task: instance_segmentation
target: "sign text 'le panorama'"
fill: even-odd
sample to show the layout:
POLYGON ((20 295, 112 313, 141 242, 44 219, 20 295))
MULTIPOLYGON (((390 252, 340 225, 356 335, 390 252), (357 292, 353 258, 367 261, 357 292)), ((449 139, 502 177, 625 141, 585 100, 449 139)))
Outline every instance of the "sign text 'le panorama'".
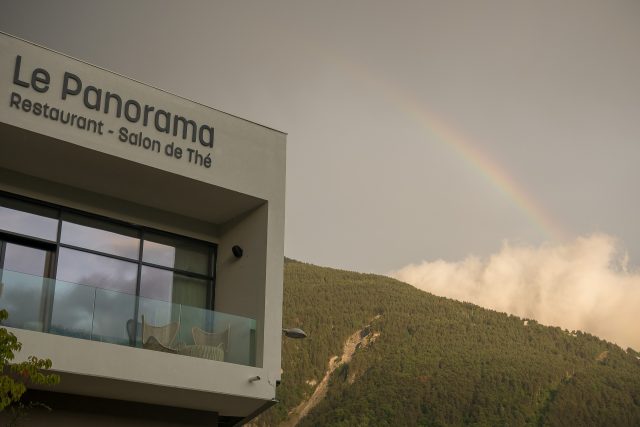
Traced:
MULTIPOLYGON (((212 150, 214 143, 214 128, 206 124, 199 124, 187 118, 147 104, 143 105, 135 99, 123 99, 119 94, 91 85, 84 86, 80 76, 67 71, 62 77, 60 96, 62 101, 72 97, 81 97, 83 104, 87 109, 114 116, 119 119, 125 118, 130 123, 152 128, 159 132, 197 144, 212 150)), ((10 107, 47 119, 100 135, 114 134, 114 130, 105 128, 103 121, 70 112, 47 103, 36 102, 13 91, 10 96, 10 107)), ((121 142, 180 159, 184 158, 191 163, 207 168, 212 166, 211 152, 205 155, 195 148, 181 148, 173 142, 165 144, 158 140, 149 137, 140 132, 132 132, 124 125, 117 129, 116 138, 121 142)), ((22 58, 19 54, 15 62, 13 77, 13 84, 25 88, 29 88, 38 93, 45 93, 49 91, 51 82, 51 74, 45 68, 34 68, 30 74, 21 70, 22 58)))

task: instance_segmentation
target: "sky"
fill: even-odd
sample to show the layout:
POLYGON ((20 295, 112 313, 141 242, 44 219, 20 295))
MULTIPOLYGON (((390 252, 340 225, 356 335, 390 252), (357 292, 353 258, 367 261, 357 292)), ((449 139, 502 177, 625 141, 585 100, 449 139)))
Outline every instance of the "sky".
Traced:
POLYGON ((640 167, 640 1, 410 1, 344 0, 198 1, 0 1, 0 30, 215 108, 287 132, 285 255, 303 261, 350 270, 388 274, 426 291, 572 330, 584 330, 621 345, 640 349, 640 327, 635 316, 640 305, 640 228, 638 224, 640 167))
POLYGON ((423 263, 446 262, 453 266, 469 257, 487 260, 508 248, 565 248, 590 238, 601 238, 616 248, 610 260, 624 259, 627 271, 637 271, 640 264, 640 228, 638 224, 640 167, 640 1, 379 1, 373 0, 333 1, 66 1, 0 0, 0 30, 20 37, 218 109, 288 133, 285 255, 302 261, 363 272, 390 273, 423 263))

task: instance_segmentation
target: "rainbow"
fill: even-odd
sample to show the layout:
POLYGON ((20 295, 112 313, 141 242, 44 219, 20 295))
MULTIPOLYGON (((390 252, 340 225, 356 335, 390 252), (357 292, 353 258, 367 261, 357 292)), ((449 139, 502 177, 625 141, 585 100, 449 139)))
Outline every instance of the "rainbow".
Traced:
POLYGON ((564 241, 567 235, 564 229, 523 186, 518 183, 500 164, 492 159, 488 154, 481 151, 474 144, 436 114, 425 107, 415 96, 403 92, 372 74, 370 70, 365 69, 352 61, 338 60, 337 62, 343 65, 354 78, 361 82, 365 80, 376 89, 379 93, 383 93, 386 97, 423 127, 426 131, 451 149, 469 165, 490 182, 497 189, 509 198, 529 220, 533 224, 551 241, 564 241))
POLYGON ((433 135, 452 149, 455 153, 487 179, 496 188, 508 197, 545 235, 549 240, 561 241, 565 239, 566 233, 561 226, 524 187, 517 182, 500 164, 495 161, 485 152, 481 151, 467 139, 435 114, 427 110, 412 100, 405 100, 405 109, 433 135))

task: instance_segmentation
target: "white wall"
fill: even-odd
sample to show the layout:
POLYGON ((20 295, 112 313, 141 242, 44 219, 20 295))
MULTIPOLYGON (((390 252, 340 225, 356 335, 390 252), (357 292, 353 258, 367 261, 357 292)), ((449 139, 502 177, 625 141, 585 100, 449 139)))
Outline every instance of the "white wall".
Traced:
MULTIPOLYGON (((285 187, 285 134, 201 105, 7 35, 0 34, 0 189, 143 225, 218 243, 216 309, 253 318, 257 321, 257 368, 171 355, 26 331, 15 331, 25 343, 21 358, 31 353, 52 358, 55 369, 69 375, 111 379, 113 388, 106 391, 94 388, 74 391, 84 393, 131 394, 134 383, 143 388, 154 385, 166 391, 190 391, 212 395, 202 400, 202 409, 215 410, 226 396, 247 396, 247 410, 261 400, 275 398, 275 382, 280 376, 285 187), (124 118, 89 109, 84 105, 82 95, 60 98, 65 71, 81 77, 84 87, 90 85, 119 94, 124 99, 134 99, 142 105, 152 105, 215 128, 214 146, 209 148, 159 132, 152 127, 127 122, 124 118), (184 149, 195 148, 214 159, 210 168, 189 163, 185 157, 177 159, 117 140, 118 129, 123 126, 161 141, 163 147, 172 142, 184 149), (60 123, 11 106, 9 100, 14 92, 34 103, 47 104, 103 123, 103 135, 60 123), (36 68, 45 69, 50 77, 47 91, 36 91, 30 77, 36 68), (230 247, 236 244, 244 248, 245 254, 240 260, 232 259, 230 247), (29 87, 13 82, 18 55, 22 58, 18 77, 29 87), (250 385, 247 379, 258 374, 263 380, 250 385)), ((151 401, 165 397, 144 395, 151 401)))

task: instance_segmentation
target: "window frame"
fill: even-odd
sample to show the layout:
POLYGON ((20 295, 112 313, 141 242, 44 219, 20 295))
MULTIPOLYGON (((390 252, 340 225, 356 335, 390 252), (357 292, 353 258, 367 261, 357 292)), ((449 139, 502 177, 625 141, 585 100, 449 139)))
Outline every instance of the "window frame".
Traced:
MULTIPOLYGON (((160 230, 142 225, 128 222, 51 203, 11 193, 0 191, 0 196, 24 202, 33 205, 55 209, 57 213, 57 235, 55 241, 30 236, 5 230, 0 230, 0 240, 49 250, 53 252, 52 266, 50 275, 52 279, 56 279, 58 268, 59 250, 63 248, 79 251, 95 255, 132 263, 137 265, 137 272, 135 296, 139 298, 140 294, 142 267, 145 266, 160 269, 207 281, 205 309, 214 311, 215 303, 216 270, 218 245, 214 243, 160 230), (99 251, 61 242, 62 224, 64 220, 63 214, 69 214, 92 219, 116 225, 134 231, 133 233, 140 242, 136 259, 99 251), (170 238, 187 240, 205 246, 207 250, 207 274, 196 273, 191 271, 174 268, 143 261, 143 250, 146 233, 164 236, 170 238)), ((0 266, 4 261, 2 251, 0 251, 0 266)))

